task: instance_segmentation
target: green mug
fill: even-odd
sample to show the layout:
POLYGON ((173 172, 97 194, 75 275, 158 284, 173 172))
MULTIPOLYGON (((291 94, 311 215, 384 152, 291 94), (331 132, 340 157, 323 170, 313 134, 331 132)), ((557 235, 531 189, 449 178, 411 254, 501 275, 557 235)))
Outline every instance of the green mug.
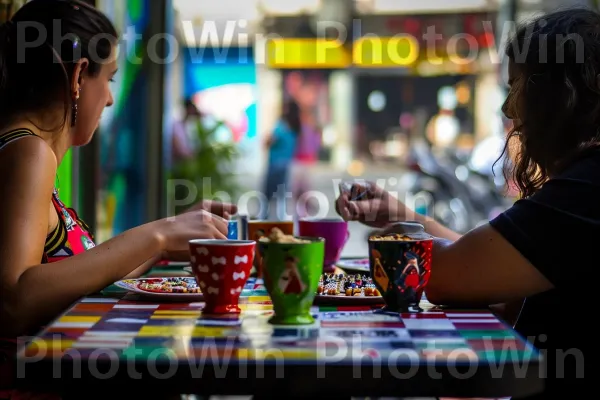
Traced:
POLYGON ((259 241, 258 247, 263 259, 263 279, 273 305, 274 314, 269 323, 283 325, 298 325, 311 324, 315 322, 310 312, 316 293, 323 266, 325 251, 325 239, 318 238, 297 237, 305 242, 299 243, 283 243, 259 241))

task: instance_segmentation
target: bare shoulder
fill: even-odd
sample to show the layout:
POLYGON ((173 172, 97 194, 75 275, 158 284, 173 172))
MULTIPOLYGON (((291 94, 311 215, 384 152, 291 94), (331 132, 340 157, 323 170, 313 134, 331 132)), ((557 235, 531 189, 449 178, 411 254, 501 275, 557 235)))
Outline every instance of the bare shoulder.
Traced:
POLYGON ((5 195, 0 196, 0 209, 26 208, 33 203, 44 204, 44 209, 47 213, 47 204, 49 203, 54 186, 57 169, 57 158, 50 146, 41 138, 34 136, 27 136, 9 143, 0 150, 0 177, 5 195))
POLYGON ((34 136, 27 136, 6 144, 0 151, 0 169, 4 178, 9 181, 11 176, 18 178, 34 175, 42 175, 55 174, 58 166, 56 156, 51 148, 45 141, 38 137, 34 136))
POLYGON ((0 284, 8 287, 18 281, 18 277, 30 266, 39 264, 42 257, 49 224, 49 208, 57 167, 57 161, 53 151, 46 142, 35 136, 19 138, 9 143, 0 150, 0 182, 3 187, 3 194, 0 198, 0 208, 2 215, 0 222, 0 284))
POLYGON ((43 258, 44 248, 49 226, 49 209, 57 166, 57 161, 53 151, 46 142, 35 136, 28 136, 8 143, 0 151, 0 183, 3 187, 3 194, 0 198, 0 208, 2 216, 0 220, 0 284, 5 289, 0 298, 10 292, 10 288, 14 288, 24 272, 32 266, 39 265, 43 258))

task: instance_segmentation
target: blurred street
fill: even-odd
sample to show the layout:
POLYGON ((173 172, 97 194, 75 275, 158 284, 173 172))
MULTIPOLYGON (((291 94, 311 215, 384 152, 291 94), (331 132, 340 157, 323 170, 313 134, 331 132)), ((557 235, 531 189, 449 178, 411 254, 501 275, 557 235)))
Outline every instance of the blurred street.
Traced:
MULTIPOLYGON (((320 207, 312 211, 309 215, 325 218, 331 218, 338 217, 334 202, 338 193, 338 181, 343 180, 353 180, 357 179, 375 182, 385 180, 386 187, 397 192, 400 199, 404 198, 407 186, 406 181, 411 175, 400 167, 395 167, 376 165, 366 165, 363 174, 358 178, 353 177, 346 172, 333 170, 329 165, 318 164, 310 169, 310 177, 312 185, 309 189, 323 200, 318 202, 320 207), (388 186, 391 182, 394 186, 388 186)), ((367 255, 367 244, 366 239, 370 228, 358 223, 350 223, 350 238, 343 252, 342 257, 363 257, 367 255)), ((255 176, 251 185, 249 180, 244 183, 255 188, 262 188, 262 177, 255 176)), ((286 213, 289 220, 295 210, 292 200, 289 198, 286 213)), ((274 203, 271 203, 270 218, 277 218, 274 203)), ((255 214, 259 208, 248 206, 249 215, 255 214)))

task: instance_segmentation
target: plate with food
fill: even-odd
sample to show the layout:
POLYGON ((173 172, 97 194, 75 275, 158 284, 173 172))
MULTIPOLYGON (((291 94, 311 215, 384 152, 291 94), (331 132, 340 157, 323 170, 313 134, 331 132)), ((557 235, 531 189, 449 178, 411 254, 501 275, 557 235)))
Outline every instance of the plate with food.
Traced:
POLYGON ((366 272, 370 272, 369 259, 367 258, 348 258, 342 259, 335 264, 340 268, 344 270, 357 271, 366 272))
POLYGON ((363 274, 332 274, 326 273, 321 276, 318 287, 314 303, 323 305, 326 304, 346 304, 350 305, 357 304, 382 304, 384 301, 380 293, 374 284, 371 278, 363 274))
POLYGON ((164 297, 177 300, 185 300, 195 301, 203 299, 203 294, 194 277, 159 277, 155 278, 149 278, 127 279, 115 282, 115 286, 126 290, 130 292, 146 296, 157 297, 164 297))

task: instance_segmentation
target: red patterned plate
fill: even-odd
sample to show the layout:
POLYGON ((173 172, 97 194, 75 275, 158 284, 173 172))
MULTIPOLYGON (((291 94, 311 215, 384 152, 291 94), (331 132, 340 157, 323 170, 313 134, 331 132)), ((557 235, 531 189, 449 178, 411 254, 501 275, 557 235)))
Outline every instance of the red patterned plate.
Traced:
POLYGON ((370 270, 369 261, 368 257, 363 259, 343 259, 337 262, 335 265, 344 270, 363 272, 369 272, 370 270))
POLYGON ((322 295, 316 294, 313 304, 318 305, 375 305, 379 304, 383 305, 385 302, 381 296, 366 296, 362 295, 358 296, 347 296, 342 294, 336 295, 322 295))
POLYGON ((128 279, 115 282, 116 286, 131 292, 147 296, 152 296, 165 297, 173 299, 190 300, 201 300, 203 295, 194 277, 164 277, 160 278, 150 278, 128 279))

